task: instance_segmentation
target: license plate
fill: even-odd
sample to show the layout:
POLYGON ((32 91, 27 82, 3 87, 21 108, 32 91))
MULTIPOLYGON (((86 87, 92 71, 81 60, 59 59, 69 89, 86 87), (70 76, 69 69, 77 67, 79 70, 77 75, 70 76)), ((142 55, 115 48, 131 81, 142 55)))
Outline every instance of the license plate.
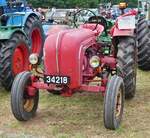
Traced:
POLYGON ((70 78, 69 77, 61 76, 55 76, 48 75, 44 76, 44 82, 50 84, 68 84, 70 82, 70 78))

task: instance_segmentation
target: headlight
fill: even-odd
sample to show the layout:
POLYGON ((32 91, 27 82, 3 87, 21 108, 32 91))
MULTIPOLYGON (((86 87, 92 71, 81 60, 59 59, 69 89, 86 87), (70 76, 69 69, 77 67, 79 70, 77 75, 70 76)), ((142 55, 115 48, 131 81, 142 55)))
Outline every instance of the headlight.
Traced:
POLYGON ((120 9, 124 9, 127 8, 128 5, 126 4, 128 3, 122 2, 120 4, 119 2, 119 7, 120 9))
POLYGON ((93 68, 97 68, 100 64, 100 58, 97 56, 93 56, 92 58, 91 56, 90 62, 90 66, 93 68))
POLYGON ((38 63, 38 55, 34 53, 35 54, 31 54, 29 57, 29 60, 30 64, 35 65, 38 63))

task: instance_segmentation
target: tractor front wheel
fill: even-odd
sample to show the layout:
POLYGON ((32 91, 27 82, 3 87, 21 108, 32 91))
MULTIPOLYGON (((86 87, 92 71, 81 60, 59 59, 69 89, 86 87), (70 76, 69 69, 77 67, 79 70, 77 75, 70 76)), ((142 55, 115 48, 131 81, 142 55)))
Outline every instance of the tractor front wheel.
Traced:
POLYGON ((2 85, 6 90, 10 90, 14 79, 17 74, 23 71, 28 70, 29 63, 28 58, 30 54, 28 46, 29 45, 29 41, 27 39, 24 34, 16 32, 17 33, 14 33, 10 39, 6 41, 1 43, 2 45, 0 52, 0 80, 2 85))
POLYGON ((20 121, 27 121, 33 117, 34 117, 35 114, 38 106, 39 96, 39 92, 36 88, 35 90, 35 94, 32 96, 28 94, 28 86, 32 85, 31 84, 31 73, 29 72, 23 72, 19 74, 18 74, 15 79, 12 86, 11 93, 11 106, 12 112, 15 118, 20 121))
POLYGON ((122 119, 124 104, 124 85, 123 80, 122 78, 115 75, 116 76, 112 76, 112 77, 108 83, 105 96, 104 103, 104 124, 107 129, 115 130, 116 129, 119 127, 122 119))

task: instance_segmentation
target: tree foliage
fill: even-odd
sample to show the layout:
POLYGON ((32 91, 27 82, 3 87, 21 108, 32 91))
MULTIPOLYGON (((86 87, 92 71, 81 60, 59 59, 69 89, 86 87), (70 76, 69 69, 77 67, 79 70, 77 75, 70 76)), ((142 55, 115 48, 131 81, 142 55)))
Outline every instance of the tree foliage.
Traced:
POLYGON ((28 0, 30 4, 31 3, 34 7, 46 7, 44 8, 48 7, 65 8, 74 8, 78 6, 78 7, 89 8, 89 7, 92 8, 97 7, 100 2, 107 3, 105 2, 110 2, 110 1, 114 4, 119 4, 117 3, 125 1, 129 3, 129 6, 135 7, 137 4, 137 0, 28 0))

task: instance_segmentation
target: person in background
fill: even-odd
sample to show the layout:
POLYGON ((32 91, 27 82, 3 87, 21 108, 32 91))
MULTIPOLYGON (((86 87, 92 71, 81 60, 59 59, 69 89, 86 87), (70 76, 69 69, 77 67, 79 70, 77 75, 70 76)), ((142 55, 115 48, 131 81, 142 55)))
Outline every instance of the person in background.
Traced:
POLYGON ((121 15, 121 10, 120 10, 118 5, 116 5, 112 8, 111 13, 112 17, 114 20, 121 15))

